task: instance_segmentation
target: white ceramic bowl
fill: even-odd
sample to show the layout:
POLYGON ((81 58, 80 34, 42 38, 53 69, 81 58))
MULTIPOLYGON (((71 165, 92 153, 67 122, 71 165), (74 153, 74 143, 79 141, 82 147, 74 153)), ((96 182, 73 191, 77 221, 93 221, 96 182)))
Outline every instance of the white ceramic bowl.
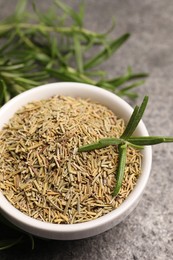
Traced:
MULTIPOLYGON (((37 236, 50 239, 69 240, 80 239, 96 235, 105 231, 113 227, 119 223, 132 212, 138 203, 145 188, 150 174, 152 156, 151 147, 148 146, 143 149, 142 173, 137 182, 136 186, 126 200, 122 203, 120 207, 105 215, 95 220, 83 223, 75 224, 58 224, 46 223, 32 218, 24 214, 11 205, 0 191, 0 212, 11 222, 23 230, 37 236)), ((32 89, 21 94, 12 99, 0 109, 0 130, 7 121, 8 121, 19 108, 29 102, 36 100, 48 98, 54 95, 65 95, 74 97, 89 98, 94 101, 96 101, 108 107, 117 115, 127 122, 133 110, 124 100, 112 93, 100 88, 82 83, 55 83, 49 84, 32 89)), ((141 121, 138 126, 135 134, 141 136, 148 135, 147 129, 142 121, 141 121)))

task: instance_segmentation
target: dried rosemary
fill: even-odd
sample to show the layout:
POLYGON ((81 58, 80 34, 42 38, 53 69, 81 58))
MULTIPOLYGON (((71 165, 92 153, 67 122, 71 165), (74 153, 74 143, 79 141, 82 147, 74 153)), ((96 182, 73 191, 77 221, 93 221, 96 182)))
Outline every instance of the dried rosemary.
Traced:
POLYGON ((114 113, 104 106, 100 104, 78 98, 56 96, 49 99, 33 102, 18 110, 10 121, 0 132, 0 187, 3 193, 12 204, 24 213, 34 218, 44 221, 55 223, 77 223, 92 220, 104 215, 116 208, 122 203, 134 187, 141 171, 141 161, 142 157, 140 151, 133 147, 128 147, 126 151, 127 158, 124 177, 119 194, 115 198, 112 194, 116 183, 115 176, 115 172, 118 166, 118 147, 111 145, 99 150, 95 150, 85 153, 79 153, 77 149, 85 144, 102 140, 107 140, 113 137, 120 138, 125 130, 125 124, 123 119, 117 117, 114 113))

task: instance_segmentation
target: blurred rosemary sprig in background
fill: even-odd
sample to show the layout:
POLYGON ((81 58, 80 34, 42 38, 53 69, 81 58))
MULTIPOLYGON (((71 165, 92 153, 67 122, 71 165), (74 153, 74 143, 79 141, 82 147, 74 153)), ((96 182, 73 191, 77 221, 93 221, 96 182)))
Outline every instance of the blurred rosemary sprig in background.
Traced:
POLYGON ((41 12, 34 3, 32 11, 27 11, 27 0, 19 0, 14 13, 0 22, 0 105, 2 105, 12 97, 26 90, 54 80, 59 81, 70 81, 81 82, 95 85, 109 90, 119 95, 124 95, 132 98, 137 96, 137 93, 131 90, 145 82, 142 79, 146 77, 147 73, 134 74, 129 66, 126 73, 123 75, 109 79, 107 71, 99 69, 99 65, 101 65, 108 59, 126 42, 130 35, 127 33, 122 35, 118 38, 112 40, 109 36, 110 30, 102 34, 91 31, 84 28, 84 4, 80 4, 77 11, 59 0, 55 0, 46 12, 41 12))
POLYGON ((30 241, 31 245, 31 249, 34 249, 34 238, 32 235, 28 234, 21 230, 10 222, 3 216, 0 213, 0 225, 1 235, 3 232, 3 235, 4 239, 0 239, 0 251, 8 249, 21 243, 24 243, 30 241), (7 235, 8 232, 8 237, 6 237, 7 235), (10 236, 9 234, 10 232, 10 236))

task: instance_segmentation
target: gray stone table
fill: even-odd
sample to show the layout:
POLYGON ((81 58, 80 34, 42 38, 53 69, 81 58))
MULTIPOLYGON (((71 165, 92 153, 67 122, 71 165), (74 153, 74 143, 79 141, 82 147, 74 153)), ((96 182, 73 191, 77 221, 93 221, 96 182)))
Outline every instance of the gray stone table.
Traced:
MULTIPOLYGON (((139 103, 145 94, 149 95, 150 99, 144 118, 144 121, 151 135, 173 135, 173 14, 173 0, 145 0, 141 1, 135 0, 86 0, 86 7, 85 26, 90 29, 100 32, 105 31, 111 24, 111 18, 116 16, 116 27, 112 32, 112 38, 129 31, 132 36, 126 44, 109 61, 105 63, 104 68, 109 71, 110 77, 124 72, 128 65, 132 66, 135 72, 139 72, 144 71, 149 73, 150 75, 145 84, 137 90, 139 94, 139 99, 129 102, 134 106, 137 102, 139 103)), ((171 260, 173 256, 173 145, 164 144, 153 147, 153 162, 151 176, 143 197, 140 203, 131 215, 120 224, 112 229, 95 237, 76 241, 52 241, 36 240, 35 250, 31 251, 29 247, 15 247, 7 251, 0 251, 0 259, 5 260, 13 259, 20 260, 28 259, 37 260, 42 259, 59 260, 107 260, 171 260)), ((10 13, 14 8, 16 4, 16 0, 0 0, 0 17, 4 17, 10 13)), ((41 7, 45 9, 49 5, 51 1, 41 0, 34 1, 41 7)), ((75 8, 79 1, 74 1, 66 0, 64 2, 69 3, 75 8)), ((3 228, 1 225, 0 236, 4 236, 3 228)))

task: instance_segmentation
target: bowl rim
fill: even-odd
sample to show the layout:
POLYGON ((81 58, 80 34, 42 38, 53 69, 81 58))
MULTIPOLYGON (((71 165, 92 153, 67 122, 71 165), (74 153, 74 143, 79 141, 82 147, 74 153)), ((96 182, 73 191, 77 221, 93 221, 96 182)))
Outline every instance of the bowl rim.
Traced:
MULTIPOLYGON (((13 219, 16 224, 21 227, 26 225, 38 231, 40 230, 49 231, 53 233, 64 233, 83 232, 93 229, 99 229, 102 225, 106 225, 111 223, 116 218, 120 218, 126 211, 130 211, 130 208, 138 201, 142 194, 148 181, 150 173, 152 161, 152 153, 151 146, 146 146, 143 150, 145 160, 143 162, 142 168, 145 173, 141 174, 134 189, 121 205, 116 209, 110 212, 105 215, 93 220, 86 222, 74 224, 57 224, 45 222, 33 218, 24 214, 14 207, 5 197, 0 190, 0 211, 9 219, 13 219)), ((39 86, 32 89, 26 91, 16 96, 9 101, 2 107, 0 109, 0 117, 15 105, 15 104, 24 100, 25 105, 27 97, 33 94, 38 95, 42 90, 47 91, 47 88, 63 87, 68 89, 70 85, 71 86, 75 85, 79 89, 83 88, 92 91, 98 92, 105 95, 105 98, 109 97, 115 100, 118 105, 124 106, 128 113, 128 118, 134 109, 124 100, 118 96, 104 89, 91 85, 83 83, 69 82, 56 82, 39 86)), ((143 134, 147 136, 149 135, 145 125, 142 119, 137 127, 143 134)), ((4 125, 4 121, 0 126, 0 128, 4 125)), ((20 103, 19 107, 23 106, 20 103)))

